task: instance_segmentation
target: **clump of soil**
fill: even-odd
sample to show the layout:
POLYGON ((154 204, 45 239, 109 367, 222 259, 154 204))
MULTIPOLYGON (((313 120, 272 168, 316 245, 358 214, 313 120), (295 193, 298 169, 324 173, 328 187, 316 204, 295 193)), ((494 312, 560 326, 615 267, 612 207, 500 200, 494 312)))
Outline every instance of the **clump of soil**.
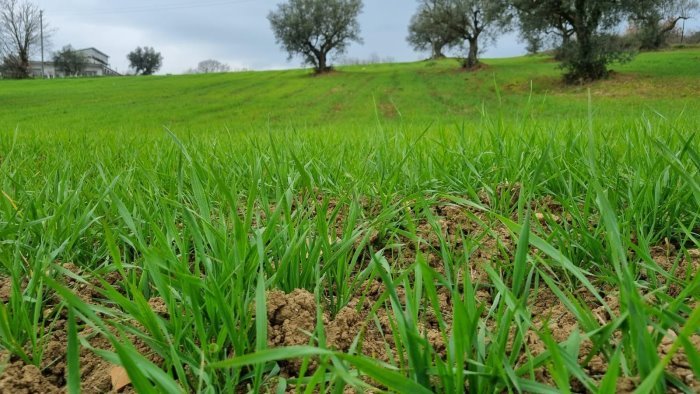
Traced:
POLYGON ((284 346, 307 345, 310 341, 309 334, 315 330, 316 324, 316 314, 317 310, 314 295, 304 290, 298 289, 289 294, 279 291, 272 291, 267 293, 268 335, 268 346, 273 347, 284 346))
POLYGON ((0 302, 4 303, 8 302, 12 293, 12 282, 10 278, 8 277, 0 277, 0 302))
MULTIPOLYGON (((13 291, 13 283, 12 278, 0 275, 0 302, 5 303, 9 302, 11 296, 13 291)), ((24 291, 27 287, 29 282, 26 277, 21 279, 20 286, 20 291, 24 291)))
MULTIPOLYGON (((61 307, 58 299, 54 294, 46 297, 44 316, 55 319, 47 323, 41 362, 38 366, 27 363, 15 356, 0 357, 0 366, 6 364, 4 369, 0 368, 0 393, 64 393, 67 382, 67 310, 61 307)), ((81 392, 89 394, 110 392, 113 388, 110 372, 115 366, 101 358, 88 348, 80 348, 79 360, 81 381, 81 392)), ((93 305, 102 304, 99 299, 101 282, 94 278, 90 280, 79 280, 70 276, 60 277, 62 283, 84 301, 93 305)), ((109 351, 115 351, 108 339, 90 329, 86 329, 78 334, 89 342, 91 348, 109 351)), ((162 361, 147 344, 130 334, 129 339, 139 351, 151 361, 157 363, 162 361)), ((11 293, 12 284, 8 277, 0 279, 0 301, 7 302, 11 293)), ((167 309, 162 299, 153 298, 148 302, 156 313, 167 316, 167 309)), ((78 277, 85 278, 84 271, 73 263, 59 263, 62 267, 78 277)), ((114 285, 121 279, 117 273, 110 273, 103 278, 108 283, 114 285)), ((132 392, 131 387, 125 387, 119 392, 132 392)))
POLYGON ((164 299, 160 297, 154 297, 148 300, 148 304, 152 311, 161 316, 167 318, 169 317, 169 313, 167 305, 164 299))
MULTIPOLYGON (((535 330, 542 329, 545 323, 553 338, 559 343, 566 341, 572 333, 579 329, 576 317, 558 298, 550 289, 543 289, 534 296, 529 303, 535 330)), ((591 308, 593 313, 598 319, 601 325, 607 324, 620 315, 620 302, 619 293, 609 288, 602 289, 606 306, 601 305, 592 295, 586 292, 583 297, 591 308)), ((591 354, 593 347, 592 342, 587 339, 582 342, 578 361, 593 379, 601 380, 609 368, 608 360, 601 354, 591 354)), ((678 378, 695 392, 700 392, 700 381, 694 374, 684 349, 680 348, 672 358, 666 372, 678 378)), ((545 344, 536 332, 528 332, 526 339, 530 353, 535 356, 546 351, 545 344)), ((630 377, 623 377, 618 380, 617 392, 624 393, 634 392, 640 382, 638 378, 630 377)), ((661 359, 668 354, 677 336, 673 331, 669 330, 660 343, 658 349, 658 354, 661 359)), ((536 377, 539 382, 554 386, 554 382, 546 368, 541 368, 536 371, 536 377)), ((694 335, 689 339, 695 349, 700 349, 700 335, 694 335)), ((617 331, 611 339, 614 343, 621 341, 622 332, 617 331)), ((680 393, 681 391, 674 387, 668 387, 668 393, 680 393)), ((572 388, 578 387, 585 392, 579 382, 572 382, 572 388)), ((525 362, 527 358, 524 354, 519 360, 525 362)))
POLYGON ((333 347, 339 350, 345 351, 349 350, 353 342, 359 333, 359 329, 363 323, 363 314, 356 310, 356 305, 351 304, 341 309, 326 330, 327 340, 333 347))
MULTIPOLYGON (((67 356, 66 350, 67 336, 63 325, 52 333, 50 338, 44 349, 42 362, 39 367, 29 364, 17 358, 10 358, 8 365, 0 377, 0 393, 63 393, 67 383, 66 378, 67 368, 66 364, 67 356)), ((89 350, 82 348, 80 354, 81 392, 91 394, 95 394, 108 392, 112 389, 109 371, 111 364, 105 361, 89 350)), ((105 350, 112 350, 109 341, 98 335, 88 340, 92 347, 105 350)))
POLYGON ((668 285, 668 294, 674 297, 678 296, 682 292, 683 288, 674 278, 694 278, 700 271, 700 249, 691 249, 686 251, 686 253, 680 253, 673 244, 667 243, 667 245, 653 247, 651 250, 651 257, 665 273, 655 271, 651 269, 646 269, 643 273, 643 278, 647 278, 651 276, 655 276, 659 283, 668 285))
MULTIPOLYGON (((673 356, 669 365, 665 370, 677 377, 684 383, 690 387, 692 391, 700 393, 700 377, 694 375, 694 372, 684 349, 681 347, 673 356)), ((658 349, 660 358, 668 355, 673 345, 677 338, 675 332, 669 330, 662 340, 658 349)), ((700 335, 696 335, 691 336, 690 341, 694 349, 700 349, 700 335)))
POLYGON ((449 248, 451 253, 468 254, 470 276, 473 284, 488 284, 488 277, 483 269, 483 264, 488 264, 496 260, 509 259, 514 251, 514 240, 509 230, 500 222, 491 220, 486 213, 474 208, 461 206, 447 201, 441 201, 435 206, 430 208, 430 214, 436 219, 432 222, 425 218, 417 219, 415 230, 418 240, 416 241, 402 235, 398 236, 398 242, 394 243, 392 247, 387 249, 385 255, 388 260, 400 267, 405 267, 414 263, 419 253, 426 258, 428 265, 440 273, 445 273, 445 265, 441 249, 443 239, 445 245, 449 248))
MULTIPOLYGON (((321 313, 326 336, 326 347, 347 353, 357 341, 357 352, 384 362, 395 361, 396 348, 392 335, 392 311, 384 306, 376 308, 376 312, 370 314, 374 305, 384 292, 384 286, 378 282, 372 282, 363 298, 354 298, 332 318, 325 312, 321 313)), ((313 340, 311 336, 315 330, 317 322, 317 306, 313 294, 305 290, 298 289, 288 294, 280 291, 271 291, 267 293, 268 326, 268 347, 279 347, 310 344, 313 340)), ((439 330, 429 323, 420 326, 424 334, 437 352, 445 352, 445 345, 439 330)), ((292 376, 300 371, 301 362, 296 360, 281 363, 284 373, 292 376)), ((310 365, 311 370, 317 365, 312 361, 310 365)))
POLYGON ((62 390, 54 385, 50 380, 43 376, 39 368, 33 365, 27 365, 19 360, 8 365, 0 376, 0 392, 5 393, 31 394, 36 393, 57 394, 62 393, 62 390))

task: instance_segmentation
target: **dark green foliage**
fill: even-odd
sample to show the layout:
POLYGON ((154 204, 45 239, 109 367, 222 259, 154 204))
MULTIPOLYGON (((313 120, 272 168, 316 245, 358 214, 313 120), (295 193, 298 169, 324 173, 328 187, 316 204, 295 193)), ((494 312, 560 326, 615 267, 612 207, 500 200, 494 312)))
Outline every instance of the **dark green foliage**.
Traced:
POLYGON ((362 42, 358 17, 363 8, 363 0, 292 0, 279 6, 277 10, 269 13, 268 18, 277 41, 288 54, 290 59, 297 54, 303 58, 304 63, 313 66, 317 73, 327 72, 331 70, 330 57, 344 53, 351 42, 362 42))
POLYGON ((648 50, 656 50, 667 46, 670 37, 680 22, 690 19, 693 13, 699 9, 700 5, 697 0, 640 0, 631 17, 632 30, 639 40, 641 49, 648 50))
POLYGON ((604 78, 609 74, 608 65, 615 61, 629 59, 631 54, 623 44, 611 34, 623 19, 637 9, 639 5, 636 1, 630 0, 611 1, 607 0, 546 0, 542 1, 522 0, 512 0, 513 5, 518 11, 521 23, 521 30, 536 34, 544 34, 550 31, 556 31, 562 38, 562 45, 559 57, 566 72, 565 79, 570 82, 583 82, 604 78))
POLYGON ((87 65, 87 58, 79 52, 73 49, 72 46, 68 45, 54 54, 53 59, 56 70, 63 72, 67 76, 78 76, 83 73, 87 65))
POLYGON ((450 28, 462 41, 467 48, 467 55, 462 62, 463 67, 468 69, 476 67, 479 62, 480 45, 485 37, 492 39, 498 34, 506 30, 511 20, 507 2, 502 0, 451 0, 450 19, 450 28))
POLYGON ((431 59, 437 59, 444 58, 444 49, 458 44, 459 39, 452 29, 447 28, 449 14, 445 11, 449 0, 421 0, 417 12, 412 18, 409 27, 409 34, 407 38, 408 43, 417 51, 430 51, 431 55, 431 59))
POLYGON ((151 75, 158 71, 161 68, 163 59, 161 54, 157 52, 151 47, 139 47, 126 56, 130 63, 130 67, 135 70, 136 74, 147 75, 151 75))
POLYGON ((633 39, 618 36, 614 34, 596 34, 585 43, 591 43, 584 47, 576 40, 570 42, 558 50, 561 63, 561 67, 566 69, 565 80, 570 83, 579 83, 606 78, 610 72, 607 66, 612 63, 625 63, 631 61, 637 53, 638 42, 633 39))
POLYGON ((540 53, 545 47, 545 39, 542 35, 532 32, 524 32, 521 36, 522 41, 526 44, 526 49, 527 53, 532 55, 540 53))
POLYGON ((467 52, 462 62, 464 68, 473 68, 478 65, 480 48, 485 37, 491 39, 506 30, 511 20, 511 16, 507 2, 500 0, 491 1, 483 0, 426 0, 421 2, 417 13, 414 17, 409 29, 410 33, 408 40, 417 50, 432 49, 433 57, 440 56, 442 48, 449 46, 464 48, 467 52))

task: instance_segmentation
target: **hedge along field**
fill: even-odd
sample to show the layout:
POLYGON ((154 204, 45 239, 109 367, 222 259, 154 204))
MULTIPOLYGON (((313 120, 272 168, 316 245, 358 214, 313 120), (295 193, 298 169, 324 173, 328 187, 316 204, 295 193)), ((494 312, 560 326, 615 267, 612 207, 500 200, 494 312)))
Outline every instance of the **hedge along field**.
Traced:
POLYGON ((0 392, 87 392, 366 392, 697 392, 700 388, 700 283, 700 150, 697 139, 698 50, 645 54, 618 69, 613 79, 582 87, 560 86, 554 64, 544 57, 497 60, 475 74, 459 73, 455 61, 346 68, 324 78, 298 71, 174 77, 1 82, 0 153, 0 333, 1 359, 0 392))

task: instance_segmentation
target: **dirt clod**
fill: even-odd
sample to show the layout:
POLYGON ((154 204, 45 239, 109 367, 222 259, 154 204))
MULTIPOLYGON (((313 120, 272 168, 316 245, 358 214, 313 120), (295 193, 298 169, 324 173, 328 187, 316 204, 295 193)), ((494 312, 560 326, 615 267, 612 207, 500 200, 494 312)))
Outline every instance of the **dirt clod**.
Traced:
POLYGON ((148 304, 152 311, 159 315, 167 318, 169 315, 168 308, 163 298, 159 297, 155 297, 148 300, 148 304))
POLYGON ((55 394, 62 393, 62 390, 44 376, 42 374, 39 368, 33 365, 27 365, 21 361, 17 361, 7 366, 0 377, 0 393, 32 394, 38 393, 55 394))
POLYGON ((268 335, 268 345, 272 347, 302 345, 308 344, 310 340, 309 334, 314 331, 316 324, 316 303, 313 295, 307 291, 298 289, 289 294, 279 291, 272 291, 267 293, 268 335))

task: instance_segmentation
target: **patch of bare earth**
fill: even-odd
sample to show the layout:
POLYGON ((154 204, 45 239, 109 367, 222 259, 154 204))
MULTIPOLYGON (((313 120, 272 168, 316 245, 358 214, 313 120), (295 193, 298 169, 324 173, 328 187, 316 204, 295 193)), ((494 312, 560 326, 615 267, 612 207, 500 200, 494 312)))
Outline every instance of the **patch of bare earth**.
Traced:
POLYGON ((662 272, 651 269, 645 269, 642 273, 642 279, 648 279, 653 275, 659 283, 667 286, 667 294, 673 297, 679 296, 684 287, 678 282, 686 278, 693 278, 700 272, 700 249, 692 249, 688 250, 684 253, 680 253, 674 245, 667 243, 666 245, 653 247, 651 249, 651 256, 662 272))
MULTIPOLYGON (((554 339, 559 343, 566 341, 576 330, 581 336, 585 336, 579 325, 577 318, 551 290, 543 289, 529 301, 529 309, 533 318, 534 329, 541 330, 546 327, 554 339)), ((621 302, 618 292, 608 287, 601 290, 606 305, 601 305, 591 294, 584 290, 580 290, 580 296, 589 306, 601 325, 607 324, 620 315, 621 302)), ((586 338, 582 343, 578 360, 588 375, 596 381, 602 380, 609 367, 607 358, 601 353, 593 353, 593 343, 586 338)), ((672 358, 671 362, 666 369, 666 372, 676 377, 695 392, 700 392, 700 381, 694 374, 685 351, 681 348, 672 358)), ((543 353, 546 349, 544 342, 535 331, 528 333, 527 340, 529 349, 533 356, 543 353)), ((657 350, 660 359, 667 355, 677 337, 670 329, 662 339, 657 350)), ((637 378, 621 377, 618 381, 617 391, 622 393, 633 392, 640 382, 637 378)), ((537 372, 537 380, 554 386, 554 381, 546 368, 540 368, 537 372)), ((586 392, 585 388, 577 381, 571 381, 572 389, 576 392, 586 392)), ((694 335, 689 339, 695 349, 700 349, 700 335, 694 335)), ((614 343, 620 343, 622 333, 617 331, 610 340, 614 343)), ((678 393, 683 392, 675 387, 667 387, 669 393, 678 393)), ((522 355, 520 361, 525 362, 528 356, 522 355)))
MULTIPOLYGON (((50 330, 43 339, 44 343, 41 362, 38 366, 27 363, 18 357, 10 355, 6 352, 0 352, 0 393, 19 393, 24 394, 65 393, 67 383, 67 313, 65 309, 57 310, 59 303, 56 298, 48 298, 46 304, 45 316, 55 316, 55 320, 49 323, 50 330)), ((90 349, 81 347, 79 357, 81 384, 81 392, 91 394, 114 392, 127 393, 133 392, 126 377, 122 377, 120 382, 114 380, 114 371, 122 368, 109 363, 98 356, 90 349)), ((99 280, 82 281, 66 276, 62 283, 84 301, 93 304, 99 303, 99 280)), ((87 341, 92 348, 107 351, 114 351, 110 340, 86 327, 78 335, 87 341)), ((132 334, 129 339, 139 351, 151 361, 157 363, 162 360, 151 351, 149 347, 132 334)), ((8 280, 0 280, 0 300, 4 303, 8 302, 11 287, 8 280)), ((167 313, 162 300, 153 299, 148 302, 157 314, 167 313)), ((61 266, 80 278, 84 273, 74 264, 68 263, 61 266)), ((118 274, 109 274, 104 278, 108 283, 115 284, 119 279, 118 274)))
MULTIPOLYGON (((482 267, 512 260, 516 242, 508 229, 502 223, 492 221, 480 210, 442 201, 429 209, 435 220, 420 219, 416 225, 417 241, 400 236, 392 245, 373 234, 370 242, 373 247, 384 248, 386 257, 393 266, 405 267, 413 263, 419 253, 426 257, 428 264, 438 272, 445 274, 444 262, 440 251, 443 242, 454 251, 464 250, 468 255, 465 271, 457 270, 456 275, 469 275, 477 290, 477 300, 487 311, 493 301, 490 279, 482 267), (469 240, 478 240, 474 245, 469 240)), ((357 340, 356 352, 387 362, 395 361, 396 350, 392 330, 393 311, 385 305, 377 307, 376 302, 386 290, 380 282, 373 282, 363 297, 356 297, 333 317, 323 312, 322 317, 329 348, 347 352, 357 340)), ((268 292, 269 346, 286 346, 315 343, 311 336, 317 326, 317 305, 313 294, 302 290, 296 290, 290 294, 277 291, 268 292)), ((520 364, 547 350, 540 332, 546 328, 558 344, 567 341, 575 331, 586 337, 574 313, 549 289, 543 288, 530 298, 528 305, 533 325, 526 334, 525 341, 529 354, 521 354, 520 364)), ((441 316, 447 327, 441 332, 433 307, 426 305, 422 314, 420 327, 438 356, 445 357, 446 351, 442 332, 451 332, 451 294, 445 289, 439 289, 441 316)), ((588 305, 599 324, 606 326, 621 314, 621 303, 618 292, 609 286, 600 286, 599 291, 604 301, 603 305, 585 289, 575 292, 580 301, 588 305)), ((697 274, 700 254, 697 250, 691 250, 680 257, 677 252, 663 253, 654 248, 654 260, 668 273, 697 274)), ((609 368, 607 355, 595 351, 592 341, 584 338, 577 361, 592 379, 600 382, 609 368)), ((560 204, 549 196, 531 203, 535 219, 544 226, 549 222, 563 223, 572 221, 560 204)), ((700 385, 682 348, 673 358, 666 372, 675 376, 692 389, 700 393, 700 385)), ((633 392, 639 383, 635 377, 623 377, 618 380, 618 392, 633 392)), ((513 206, 518 202, 519 185, 503 185, 502 189, 496 191, 496 199, 508 192, 513 206)), ((552 386, 556 384, 545 365, 536 370, 535 380, 552 386)), ((673 343, 665 336, 658 349, 659 357, 665 356, 673 343)), ((675 283, 662 275, 659 280, 669 284, 669 293, 677 295, 682 289, 675 283)), ((285 364, 284 372, 294 377, 300 365, 293 361, 285 364)), ((571 380, 572 392, 588 392, 579 381, 571 380)), ((620 342, 622 333, 618 331, 609 339, 613 345, 620 342)), ((691 340, 696 348, 700 348, 700 338, 694 335, 691 340)), ((488 321, 487 326, 492 330, 497 330, 497 322, 488 321)), ((484 195, 481 203, 487 206, 492 202, 484 195)), ((669 387, 669 392, 679 392, 675 387, 669 387)))
MULTIPOLYGON (((381 284, 374 282, 365 297, 354 299, 333 317, 326 312, 322 312, 322 321, 326 334, 326 344, 329 348, 340 351, 349 351, 356 338, 361 335, 357 350, 363 354, 384 361, 390 361, 391 353, 387 347, 391 340, 392 330, 387 311, 382 307, 373 315, 369 315, 373 305, 383 292, 381 284), (377 317, 376 321, 369 317, 377 317)), ((273 347, 303 345, 316 343, 312 337, 317 325, 317 304, 313 294, 305 290, 298 289, 288 294, 280 291, 270 291, 267 295, 268 331, 268 346, 273 347)), ((285 368, 284 372, 292 376, 300 371, 301 361, 291 361, 283 364, 285 368)), ((311 370, 317 365, 312 361, 311 370)))
POLYGON ((0 276, 0 302, 1 302, 5 303, 9 301, 12 291, 12 280, 8 277, 4 277, 0 276))

